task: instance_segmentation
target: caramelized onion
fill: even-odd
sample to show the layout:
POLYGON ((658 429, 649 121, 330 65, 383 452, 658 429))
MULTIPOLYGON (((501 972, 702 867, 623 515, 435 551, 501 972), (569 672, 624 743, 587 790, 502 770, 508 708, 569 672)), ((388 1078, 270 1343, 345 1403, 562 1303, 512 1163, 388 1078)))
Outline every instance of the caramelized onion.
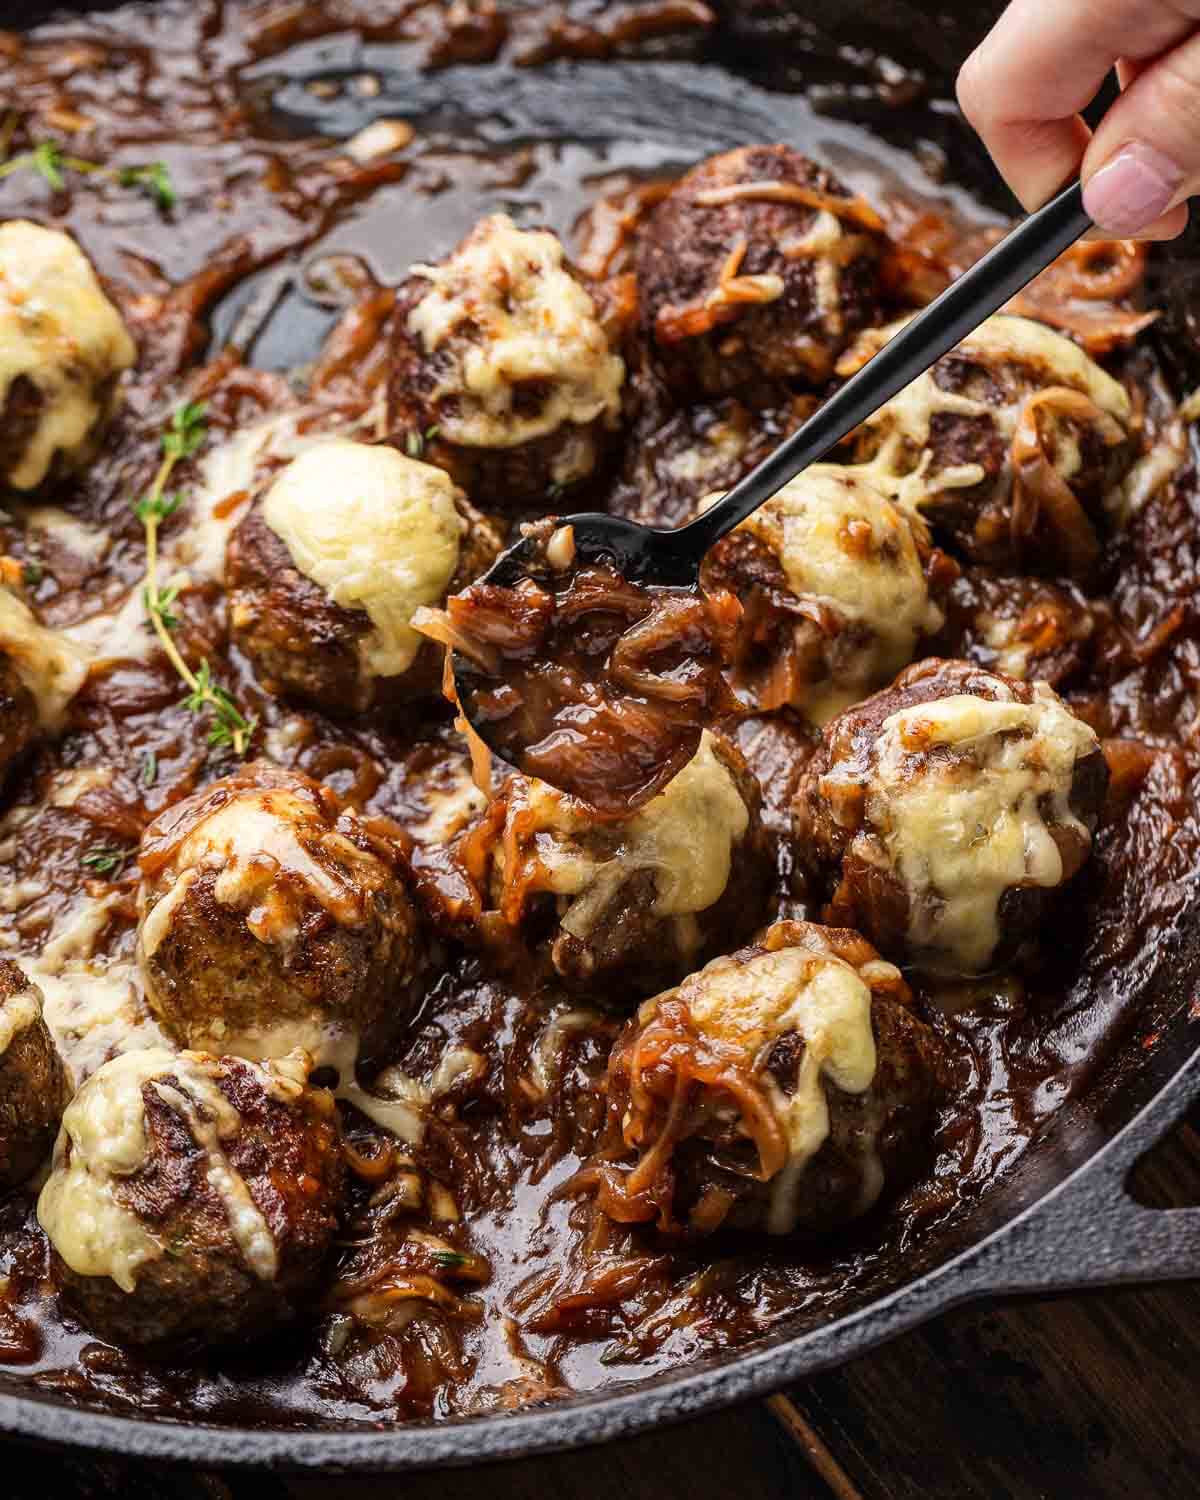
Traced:
POLYGON ((1091 520, 1046 451, 1046 443, 1040 420, 1045 412, 1097 428, 1110 447, 1122 439, 1116 424, 1082 393, 1066 387, 1050 387, 1034 394, 1026 401, 1019 416, 1012 444, 1012 464, 1015 478, 1011 522, 1014 544, 1028 543, 1043 520, 1050 527, 1072 575, 1087 574, 1099 556, 1099 542, 1091 520))
MULTIPOLYGON (((476 583, 447 602, 448 628, 435 627, 475 668, 463 668, 458 687, 470 693, 463 709, 510 764, 576 797, 601 818, 624 818, 659 792, 695 753, 705 726, 739 708, 721 673, 731 654, 742 607, 730 592, 636 586, 605 565, 557 572, 534 561, 540 581, 525 579, 515 589, 476 583)), ((540 523, 546 542, 554 534, 554 522, 540 523)))
POLYGON ((884 222, 875 209, 860 197, 842 197, 796 183, 764 179, 701 190, 694 195, 695 202, 703 206, 720 206, 733 202, 748 199, 778 203, 790 203, 829 212, 862 228, 873 232, 885 232, 884 222))

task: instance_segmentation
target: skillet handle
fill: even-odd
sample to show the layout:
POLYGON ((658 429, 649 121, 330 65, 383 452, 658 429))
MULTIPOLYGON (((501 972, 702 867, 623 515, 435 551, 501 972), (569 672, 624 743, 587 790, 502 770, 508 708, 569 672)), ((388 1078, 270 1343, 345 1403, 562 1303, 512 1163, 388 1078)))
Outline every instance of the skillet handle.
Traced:
POLYGON ((1126 1181, 1136 1162, 1200 1101, 1200 1058, 1194 1057, 1124 1130, 1060 1186, 980 1247, 979 1286, 990 1293, 1013 1291, 1041 1292, 1120 1284, 1200 1278, 1200 1208, 1156 1209, 1138 1204, 1127 1192, 1126 1181))

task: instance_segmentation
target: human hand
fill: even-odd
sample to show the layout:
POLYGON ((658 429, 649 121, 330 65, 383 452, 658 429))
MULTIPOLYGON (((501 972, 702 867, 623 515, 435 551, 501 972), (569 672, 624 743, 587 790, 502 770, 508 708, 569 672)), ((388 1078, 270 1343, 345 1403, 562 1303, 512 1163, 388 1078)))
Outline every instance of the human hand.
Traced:
POLYGON ((1084 207, 1100 229, 1115 237, 1172 239, 1187 225, 1187 197, 1200 190, 1200 0, 1012 0, 1000 20, 964 65, 958 80, 958 98, 965 115, 983 139, 1004 176, 1027 209, 1039 207, 1078 171, 1084 183, 1084 207), (1078 112, 1090 101, 1114 66, 1123 92, 1092 134, 1078 112))

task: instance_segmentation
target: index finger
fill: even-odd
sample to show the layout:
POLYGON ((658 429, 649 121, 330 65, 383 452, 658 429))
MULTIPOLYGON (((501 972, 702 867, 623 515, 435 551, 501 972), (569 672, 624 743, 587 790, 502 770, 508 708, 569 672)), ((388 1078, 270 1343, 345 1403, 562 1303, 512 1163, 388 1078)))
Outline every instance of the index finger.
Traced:
POLYGON ((958 97, 966 117, 981 136, 1006 179, 1026 208, 1040 207, 1078 169, 1090 135, 1078 112, 1090 102, 1114 65, 1124 58, 1138 63, 1155 57, 1188 35, 1200 17, 1200 0, 1014 0, 964 66, 959 78, 958 97))

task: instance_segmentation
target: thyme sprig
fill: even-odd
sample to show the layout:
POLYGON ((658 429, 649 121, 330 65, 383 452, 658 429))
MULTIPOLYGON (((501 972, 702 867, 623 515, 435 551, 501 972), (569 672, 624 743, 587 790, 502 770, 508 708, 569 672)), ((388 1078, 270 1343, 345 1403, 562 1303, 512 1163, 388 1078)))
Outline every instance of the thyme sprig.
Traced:
POLYGON ((122 872, 134 850, 117 846, 99 845, 89 850, 81 857, 81 864, 95 871, 99 875, 114 876, 122 872))
POLYGON ((147 616, 169 661, 190 690, 184 704, 192 713, 208 712, 213 719, 207 740, 211 748, 230 747, 237 756, 245 755, 258 722, 255 716, 244 716, 228 692, 213 681, 207 658, 194 671, 184 660, 170 633, 180 624, 173 610, 179 591, 178 586, 161 587, 158 580, 159 529, 163 521, 178 510, 184 498, 180 492, 168 492, 166 487, 177 464, 197 452, 207 434, 204 403, 184 402, 174 412, 161 437, 162 458, 149 491, 133 507, 144 528, 146 548, 146 574, 143 589, 143 601, 147 616))
MULTIPOLYGON (((47 140, 37 143, 28 150, 0 163, 0 179, 25 170, 36 171, 55 191, 65 188, 67 173, 106 178, 123 186, 143 191, 165 213, 177 205, 177 194, 167 166, 162 160, 113 167, 68 153, 58 142, 47 140)), ((11 115, 0 133, 5 151, 15 128, 11 115)))

